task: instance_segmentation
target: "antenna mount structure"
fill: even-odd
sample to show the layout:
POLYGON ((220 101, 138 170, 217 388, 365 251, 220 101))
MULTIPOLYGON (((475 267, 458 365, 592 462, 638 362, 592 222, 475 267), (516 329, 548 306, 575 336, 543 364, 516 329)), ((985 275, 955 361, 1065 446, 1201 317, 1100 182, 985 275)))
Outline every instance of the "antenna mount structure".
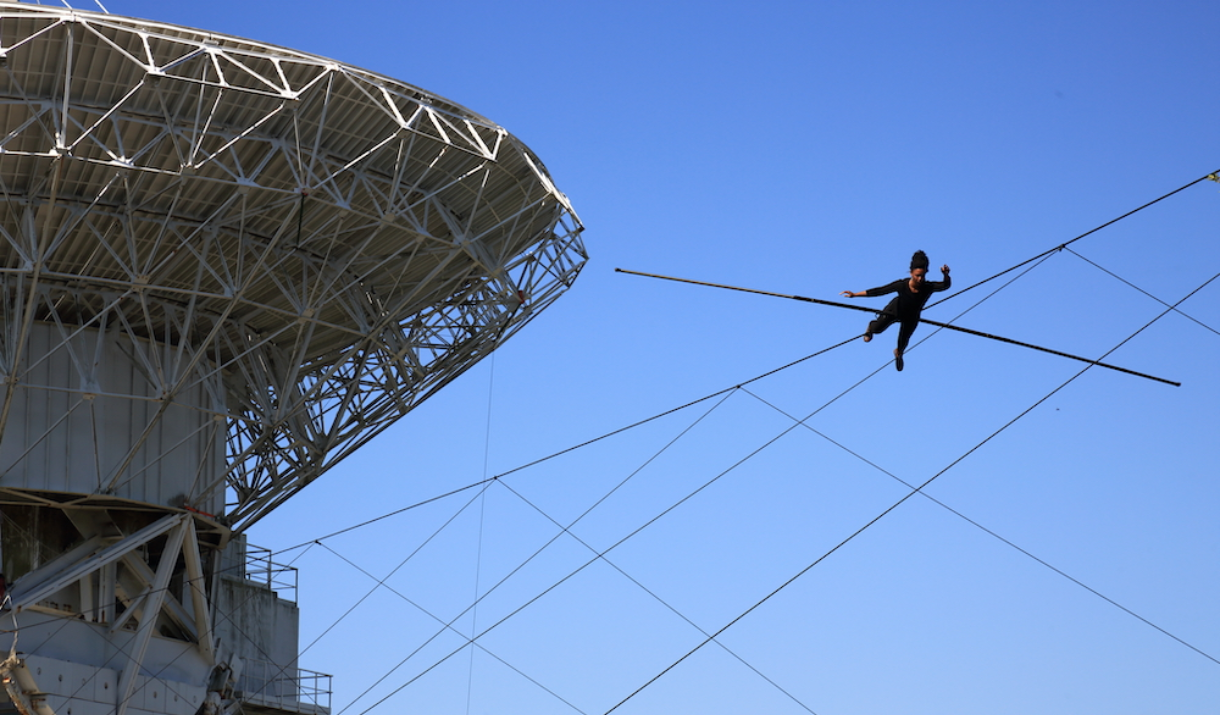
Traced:
POLYGON ((19 656, 13 643, 1 672, 17 710, 44 714, 232 712, 241 690, 269 701, 297 687, 295 638, 243 647, 241 628, 218 623, 242 622, 238 597, 249 599, 244 531, 504 342, 573 284, 586 260, 580 220, 539 159, 515 137, 481 115, 413 86, 321 57, 176 26, 51 6, 0 3, 0 517, 0 558, 19 635, 41 628, 55 634, 39 652, 19 656), (258 683, 249 679, 259 659, 275 664, 258 683), (54 690, 48 671, 76 684, 54 690))

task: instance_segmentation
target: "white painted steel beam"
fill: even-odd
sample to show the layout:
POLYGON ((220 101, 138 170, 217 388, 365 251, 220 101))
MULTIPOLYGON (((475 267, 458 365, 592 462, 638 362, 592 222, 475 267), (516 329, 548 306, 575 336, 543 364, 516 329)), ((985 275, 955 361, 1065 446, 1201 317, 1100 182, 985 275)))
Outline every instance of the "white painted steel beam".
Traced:
POLYGON ((140 673, 149 641, 156 627, 162 603, 165 599, 172 574, 190 523, 188 519, 179 521, 169 533, 169 539, 163 550, 154 582, 142 598, 141 609, 143 613, 134 640, 131 645, 116 694, 118 698, 115 715, 126 715, 137 677, 140 673))
POLYGON ((95 537, 57 559, 45 568, 27 575, 16 582, 11 591, 11 607, 14 612, 18 612, 47 598, 57 592, 72 585, 86 575, 114 562, 153 539, 179 526, 190 517, 182 514, 169 514, 146 527, 104 548, 100 548, 101 538, 95 537), (32 580, 30 584, 26 583, 27 579, 32 580))

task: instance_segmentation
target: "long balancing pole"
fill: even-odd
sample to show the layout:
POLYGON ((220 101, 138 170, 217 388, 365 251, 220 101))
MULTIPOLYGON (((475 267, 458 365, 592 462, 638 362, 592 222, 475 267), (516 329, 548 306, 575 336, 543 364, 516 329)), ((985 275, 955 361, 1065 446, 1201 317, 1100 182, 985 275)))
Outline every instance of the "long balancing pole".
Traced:
MULTIPOLYGON (((920 322, 947 329, 1023 347, 1113 370, 1174 386, 1180 386, 1181 383, 1059 351, 987 333, 940 322, 921 318, 920 322)), ((876 309, 796 295, 783 294, 754 289, 640 272, 617 268, 616 272, 640 276, 757 294, 872 313, 878 312, 876 309)))

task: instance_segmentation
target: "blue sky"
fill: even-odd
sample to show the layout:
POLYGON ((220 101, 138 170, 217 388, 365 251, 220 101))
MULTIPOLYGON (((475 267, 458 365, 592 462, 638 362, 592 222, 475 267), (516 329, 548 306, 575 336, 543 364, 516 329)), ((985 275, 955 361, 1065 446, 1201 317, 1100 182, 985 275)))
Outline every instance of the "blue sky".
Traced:
POLYGON ((584 221, 591 259, 576 287, 507 345, 254 528, 250 541, 280 551, 522 466, 712 394, 716 397, 467 491, 281 556, 300 568, 303 668, 334 674, 334 712, 559 713, 618 713, 1210 713, 1220 697, 1218 474, 1220 278, 1180 305, 1184 318, 1093 264, 1172 304, 1220 273, 1220 184, 1204 181, 1062 250, 987 299, 999 281, 928 310, 927 317, 1096 359, 1122 343, 1105 361, 1183 383, 1180 388, 1095 368, 1026 349, 922 326, 902 374, 888 365, 895 330, 754 379, 863 332, 865 313, 615 273, 620 268, 831 300, 903 277, 915 248, 952 267, 956 289, 970 286, 1220 168, 1220 55, 1215 50, 1220 8, 1209 2, 660 2, 184 3, 110 0, 110 12, 203 28, 335 58, 423 87, 503 124, 541 157, 584 221), (435 615, 468 637, 496 624, 469 649, 453 631, 439 636, 435 615), (517 572, 517 567, 596 503, 596 507, 517 572), (718 638, 664 672, 708 637, 747 612, 718 638), (933 476, 926 491, 888 509, 933 476))

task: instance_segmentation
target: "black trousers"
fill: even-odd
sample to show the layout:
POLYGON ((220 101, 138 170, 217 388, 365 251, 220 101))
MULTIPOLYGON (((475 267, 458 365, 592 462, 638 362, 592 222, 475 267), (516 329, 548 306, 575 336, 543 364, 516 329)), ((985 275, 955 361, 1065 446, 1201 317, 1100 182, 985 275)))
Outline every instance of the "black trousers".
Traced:
POLYGON ((880 312, 876 319, 869 323, 868 332, 875 334, 883 332, 891 325, 896 322, 900 323, 897 345, 898 352, 904 353, 911 337, 920 323, 918 317, 911 319, 901 319, 896 313, 880 312))

